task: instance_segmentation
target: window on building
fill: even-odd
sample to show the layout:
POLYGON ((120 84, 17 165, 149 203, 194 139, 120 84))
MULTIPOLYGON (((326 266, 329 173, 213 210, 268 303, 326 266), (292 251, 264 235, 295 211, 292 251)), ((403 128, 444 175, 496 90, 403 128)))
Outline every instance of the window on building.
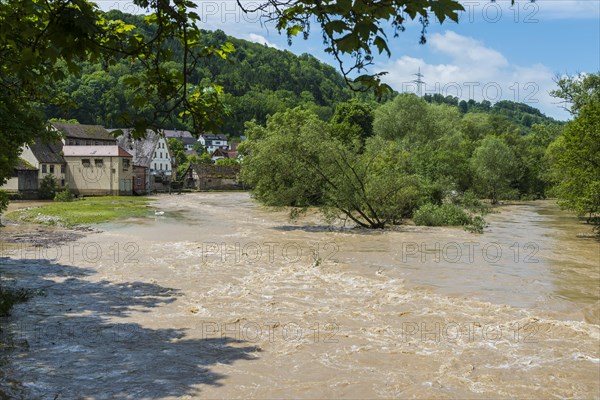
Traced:
POLYGON ((66 171, 66 167, 63 163, 61 166, 61 172, 63 175, 66 171))
POLYGON ((103 166, 103 159, 96 159, 94 160, 95 162, 95 166, 99 168, 102 168, 103 166))
POLYGON ((139 186, 141 186, 142 182, 141 178, 139 177, 136 178, 137 184, 139 186))
POLYGON ((163 154, 161 151, 160 153, 160 157, 162 160, 163 156, 163 154))
POLYGON ((44 164, 42 164, 42 173, 46 173, 47 171, 47 166, 44 164))
POLYGON ((162 164, 162 163, 159 164, 160 168, 158 169, 162 170, 163 169, 162 164))
POLYGON ((81 162, 83 167, 89 167, 91 166, 90 159, 82 159, 81 162))
POLYGON ((61 186, 64 187, 65 185, 65 181, 63 178, 61 181, 61 186))
POLYGON ((128 159, 123 159, 123 170, 127 170, 129 168, 130 164, 130 160, 128 159))
POLYGON ((50 165, 49 168, 50 173, 53 174, 54 174, 55 170, 55 166, 54 165, 50 165))

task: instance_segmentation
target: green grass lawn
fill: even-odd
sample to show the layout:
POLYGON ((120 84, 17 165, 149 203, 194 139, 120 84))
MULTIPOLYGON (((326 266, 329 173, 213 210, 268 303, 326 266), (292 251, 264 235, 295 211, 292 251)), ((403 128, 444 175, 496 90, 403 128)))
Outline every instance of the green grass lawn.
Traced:
POLYGON ((124 219, 134 217, 141 217, 149 215, 150 210, 148 207, 149 199, 141 197, 123 196, 107 196, 105 197, 89 197, 71 202, 55 202, 39 207, 12 212, 6 215, 6 218, 19 221, 49 225, 59 225, 68 227, 78 225, 85 225, 124 219))

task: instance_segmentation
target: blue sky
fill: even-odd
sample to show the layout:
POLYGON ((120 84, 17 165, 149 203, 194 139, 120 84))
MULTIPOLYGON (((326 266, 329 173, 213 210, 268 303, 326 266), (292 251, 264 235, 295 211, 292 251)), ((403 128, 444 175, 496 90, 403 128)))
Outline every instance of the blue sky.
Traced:
MULTIPOLYGON (((407 24, 407 29, 396 38, 390 36, 391 58, 384 55, 377 58, 371 72, 388 71, 384 80, 398 91, 415 91, 414 75, 419 68, 425 77, 424 92, 448 94, 468 99, 497 101, 503 99, 525 102, 560 120, 570 117, 548 93, 555 87, 553 80, 557 75, 600 71, 600 0, 538 0, 532 4, 526 0, 516 1, 512 7, 509 0, 499 0, 495 3, 485 0, 464 0, 463 4, 467 11, 461 13, 459 22, 432 23, 428 29, 428 44, 419 45, 420 24, 412 22, 407 24)), ((324 53, 321 36, 317 26, 313 27, 311 37, 306 41, 298 36, 289 47, 285 35, 279 35, 272 25, 259 23, 259 15, 245 15, 232 0, 206 1, 195 0, 206 29, 221 29, 230 35, 301 54, 307 52, 323 61, 336 66, 331 57, 324 53)), ((139 12, 128 1, 98 1, 102 9, 116 8, 128 12, 139 12)))

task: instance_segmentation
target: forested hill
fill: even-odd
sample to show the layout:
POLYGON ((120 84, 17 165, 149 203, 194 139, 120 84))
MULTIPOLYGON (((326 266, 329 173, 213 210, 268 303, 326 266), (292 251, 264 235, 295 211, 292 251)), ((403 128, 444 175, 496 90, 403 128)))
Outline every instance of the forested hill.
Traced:
POLYGON ((481 112, 504 116, 511 122, 529 128, 534 124, 555 123, 559 122, 545 115, 538 109, 527 104, 504 100, 498 102, 492 105, 491 101, 485 100, 479 102, 472 100, 465 101, 452 96, 444 96, 440 94, 435 94, 431 95, 427 94, 423 97, 426 102, 437 104, 446 104, 458 107, 461 113, 474 112, 481 112))
MULTIPOLYGON (((293 107, 300 106, 311 109, 324 119, 330 118, 338 102, 349 100, 353 95, 352 91, 346 86, 342 77, 333 67, 319 61, 313 56, 306 54, 298 56, 289 51, 272 48, 256 43, 227 36, 221 31, 203 31, 203 43, 218 46, 230 41, 236 49, 224 60, 213 57, 205 57, 196 68, 196 73, 189 77, 189 83, 204 85, 216 84, 224 87, 224 100, 230 112, 222 131, 231 135, 238 135, 242 133, 245 121, 255 119, 259 122, 264 122, 267 115, 293 107)), ((117 118, 120 112, 128 109, 132 102, 133 94, 121 81, 127 77, 141 74, 140 67, 124 61, 111 66, 87 63, 83 64, 83 74, 79 77, 70 76, 56 83, 56 89, 71 96, 75 107, 67 111, 51 106, 46 111, 47 118, 75 119, 81 123, 94 123, 109 127, 120 126, 117 118)), ((120 19, 137 26, 148 36, 152 33, 152 28, 145 24, 142 16, 126 14, 119 11, 110 11, 107 15, 112 19, 120 19)), ((173 67, 182 62, 182 52, 177 46, 173 46, 174 56, 173 67)), ((166 128, 189 128, 174 116, 166 128)))
MULTIPOLYGON (((298 106, 314 111, 323 120, 330 120, 338 103, 346 101, 357 95, 346 86, 342 77, 334 67, 321 62, 312 55, 304 54, 298 56, 287 50, 281 50, 225 35, 223 31, 203 31, 204 44, 219 46, 230 41, 236 49, 224 60, 213 57, 204 58, 189 79, 189 83, 204 85, 216 84, 224 87, 223 99, 229 112, 221 131, 233 137, 243 134, 245 122, 253 119, 262 124, 268 115, 298 106)), ((132 90, 123 84, 123 80, 141 75, 141 69, 139 65, 124 61, 109 66, 98 63, 83 63, 81 76, 66 74, 66 78, 55 83, 55 89, 71 99, 73 106, 66 110, 53 106, 46 107, 46 118, 74 119, 81 123, 98 124, 108 127, 120 127, 119 114, 131 110, 135 95, 132 90)), ((512 122, 528 128, 534 123, 555 122, 536 109, 523 104, 508 102, 499 102, 493 106, 488 102, 460 101, 456 98, 434 95, 424 97, 426 101, 456 105, 463 113, 472 111, 493 113, 503 115, 512 122)), ((143 16, 125 14, 119 11, 109 11, 107 18, 120 19, 139 27, 141 32, 151 36, 153 28, 144 22, 143 16)), ((164 128, 191 129, 174 112, 172 120, 164 123, 164 128)), ((182 51, 173 45, 174 56, 173 69, 181 65, 182 51)), ((376 106, 372 97, 362 94, 361 99, 367 99, 376 106)), ((148 118, 151 110, 147 110, 148 118)))

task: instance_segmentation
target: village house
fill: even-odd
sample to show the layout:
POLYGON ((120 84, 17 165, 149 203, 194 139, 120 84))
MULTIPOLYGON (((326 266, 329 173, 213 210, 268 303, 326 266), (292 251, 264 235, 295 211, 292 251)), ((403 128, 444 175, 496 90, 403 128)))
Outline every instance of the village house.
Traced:
MULTIPOLYGON (((143 177, 144 183, 144 192, 139 192, 135 190, 135 194, 143 194, 154 191, 168 190, 171 181, 174 159, 171 155, 166 138, 154 131, 148 130, 144 138, 137 139, 133 139, 130 134, 131 130, 126 129, 122 129, 123 134, 117 138, 119 146, 123 148, 133 156, 133 165, 136 167, 144 167, 145 170, 137 168, 135 174, 136 178, 142 178, 142 170, 146 173, 143 177)), ((142 185, 133 185, 138 189, 142 185)))
POLYGON ((179 130, 163 130, 162 132, 164 136, 167 140, 173 138, 177 139, 183 144, 184 150, 189 151, 194 150, 194 145, 198 143, 198 141, 189 131, 179 130))
POLYGON ((65 186, 66 182, 66 164, 64 159, 61 154, 63 145, 60 141, 53 143, 48 143, 38 140, 30 145, 27 144, 23 146, 20 158, 27 162, 37 171, 38 185, 46 176, 51 175, 55 177, 57 184, 60 188, 65 186))
POLYGON ((226 158, 228 158, 227 155, 226 150, 219 149, 214 150, 211 155, 211 159, 215 162, 218 160, 226 158))
POLYGON ((211 154, 211 158, 215 163, 217 160, 224 159, 238 159, 237 143, 233 143, 230 149, 226 150, 226 149, 217 149, 211 154))
POLYGON ((149 134, 147 139, 150 143, 149 148, 153 142, 155 143, 154 150, 152 154, 150 165, 150 173, 154 175, 162 175, 170 177, 172 173, 173 160, 170 153, 166 139, 162 136, 155 133, 149 134))
POLYGON ((149 193, 148 182, 148 178, 149 176, 147 167, 137 165, 133 165, 133 194, 140 195, 149 193))
POLYGON ((240 165, 232 166, 225 166, 210 164, 191 164, 183 175, 184 179, 184 184, 186 188, 201 190, 233 190, 244 189, 244 184, 239 180, 240 165))
POLYGON ((15 167, 12 177, 7 180, 6 184, 0 188, 11 194, 20 193, 24 199, 30 199, 36 198, 39 187, 38 176, 38 170, 26 161, 21 158, 15 167))
POLYGON ((213 154, 217 149, 225 150, 229 149, 228 141, 227 137, 223 134, 203 134, 199 136, 198 141, 204 146, 206 150, 209 154, 213 154))
POLYGON ((114 145, 118 144, 116 138, 106 129, 102 126, 98 125, 91 125, 77 124, 58 122, 51 122, 51 126, 56 130, 60 132, 63 137, 62 141, 64 146, 65 145, 69 146, 114 145))
POLYGON ((68 182, 71 189, 75 194, 84 195, 133 195, 133 174, 132 155, 117 145, 83 146, 63 146, 63 155, 67 165, 68 172, 68 182))

